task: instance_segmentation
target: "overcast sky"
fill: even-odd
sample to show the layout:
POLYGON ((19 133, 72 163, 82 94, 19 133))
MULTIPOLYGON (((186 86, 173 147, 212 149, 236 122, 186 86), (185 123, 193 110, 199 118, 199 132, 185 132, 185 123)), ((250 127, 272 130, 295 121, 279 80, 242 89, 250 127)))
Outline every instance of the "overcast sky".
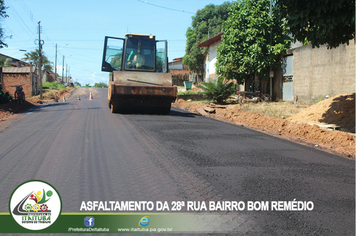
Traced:
POLYGON ((10 16, 0 21, 6 37, 5 41, 9 47, 0 49, 0 53, 19 59, 23 59, 25 52, 19 50, 33 51, 39 46, 34 43, 38 36, 38 22, 41 21, 41 39, 44 40, 43 51, 51 62, 55 63, 55 47, 57 43, 57 65, 58 75, 62 74, 63 55, 65 58, 64 65, 67 65, 74 80, 84 85, 88 83, 92 85, 97 82, 103 82, 108 83, 108 72, 101 72, 101 65, 104 36, 124 37, 125 33, 154 34, 158 40, 168 40, 169 62, 174 58, 185 56, 185 34, 187 29, 191 24, 192 17, 198 9, 203 9, 207 4, 221 5, 225 0, 119 0, 88 1, 69 0, 54 1, 50 0, 5 0, 5 5, 9 8, 5 11, 10 16))

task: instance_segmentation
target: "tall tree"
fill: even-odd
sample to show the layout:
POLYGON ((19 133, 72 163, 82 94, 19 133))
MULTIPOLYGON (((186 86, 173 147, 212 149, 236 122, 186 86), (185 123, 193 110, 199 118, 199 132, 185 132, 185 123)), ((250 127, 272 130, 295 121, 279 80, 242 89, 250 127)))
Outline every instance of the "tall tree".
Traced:
MULTIPOLYGON (((9 16, 6 13, 7 6, 6 8, 5 3, 5 1, 4 0, 0 0, 0 18, 5 18, 9 16)), ((4 33, 2 28, 0 26, 0 48, 7 47, 7 44, 3 41, 4 39, 4 33)))
POLYGON ((313 47, 318 47, 326 43, 328 48, 334 48, 340 45, 348 42, 355 37, 355 0, 278 0, 277 3, 281 8, 282 15, 286 20, 294 39, 303 42, 310 41, 313 47))
POLYGON ((188 66, 190 70, 194 70, 198 75, 202 76, 204 69, 204 55, 208 48, 199 48, 198 44, 217 34, 221 32, 223 22, 227 19, 228 15, 228 8, 231 4, 228 2, 226 2, 221 5, 217 6, 212 4, 206 6, 201 10, 198 11, 195 16, 192 17, 192 25, 187 29, 186 34, 187 41, 186 42, 186 53, 183 59, 183 63, 188 66))
MULTIPOLYGON (((39 49, 36 49, 36 50, 25 54, 25 57, 22 59, 31 62, 35 65, 38 70, 39 68, 39 58, 40 60, 39 53, 39 49)), ((49 72, 53 71, 52 63, 50 62, 46 56, 42 53, 42 65, 44 70, 49 72)))
POLYGON ((243 0, 233 4, 230 8, 229 16, 223 25, 223 29, 224 35, 222 36, 223 42, 218 48, 217 62, 216 64, 218 74, 228 79, 236 79, 240 84, 252 74, 268 80, 270 67, 275 68, 280 67, 280 57, 282 52, 286 50, 289 46, 290 41, 289 37, 283 34, 283 27, 278 7, 273 7, 273 17, 270 16, 270 0, 243 0))

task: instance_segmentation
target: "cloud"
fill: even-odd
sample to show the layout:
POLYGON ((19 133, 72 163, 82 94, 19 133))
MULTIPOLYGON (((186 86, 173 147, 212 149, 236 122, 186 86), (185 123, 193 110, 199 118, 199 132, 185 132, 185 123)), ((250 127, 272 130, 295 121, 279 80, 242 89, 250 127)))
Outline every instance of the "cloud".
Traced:
POLYGON ((109 75, 108 73, 94 72, 87 76, 83 76, 82 74, 81 78, 75 79, 74 77, 74 80, 79 82, 82 85, 88 84, 88 83, 92 86, 96 83, 104 82, 104 83, 108 84, 109 80, 109 75))

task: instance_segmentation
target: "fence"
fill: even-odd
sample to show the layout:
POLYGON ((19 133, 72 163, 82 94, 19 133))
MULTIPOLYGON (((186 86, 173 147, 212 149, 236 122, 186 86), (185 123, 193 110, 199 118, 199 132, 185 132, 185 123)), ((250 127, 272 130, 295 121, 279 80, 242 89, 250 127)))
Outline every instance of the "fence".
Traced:
POLYGON ((183 82, 185 81, 189 81, 189 74, 184 74, 186 75, 173 75, 172 78, 172 84, 178 86, 184 86, 183 82))

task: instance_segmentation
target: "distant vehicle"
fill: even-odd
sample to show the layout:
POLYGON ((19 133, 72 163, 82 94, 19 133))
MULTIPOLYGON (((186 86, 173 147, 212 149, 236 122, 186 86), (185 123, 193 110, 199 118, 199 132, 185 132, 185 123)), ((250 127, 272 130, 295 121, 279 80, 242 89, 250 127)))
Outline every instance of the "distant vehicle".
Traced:
POLYGON ((171 107, 171 103, 175 101, 177 96, 177 87, 172 85, 172 79, 168 69, 167 44, 167 40, 156 40, 154 35, 126 34, 125 38, 105 37, 103 58, 102 63, 102 71, 112 72, 108 87, 108 103, 109 107, 113 113, 150 113, 169 114, 171 107))

